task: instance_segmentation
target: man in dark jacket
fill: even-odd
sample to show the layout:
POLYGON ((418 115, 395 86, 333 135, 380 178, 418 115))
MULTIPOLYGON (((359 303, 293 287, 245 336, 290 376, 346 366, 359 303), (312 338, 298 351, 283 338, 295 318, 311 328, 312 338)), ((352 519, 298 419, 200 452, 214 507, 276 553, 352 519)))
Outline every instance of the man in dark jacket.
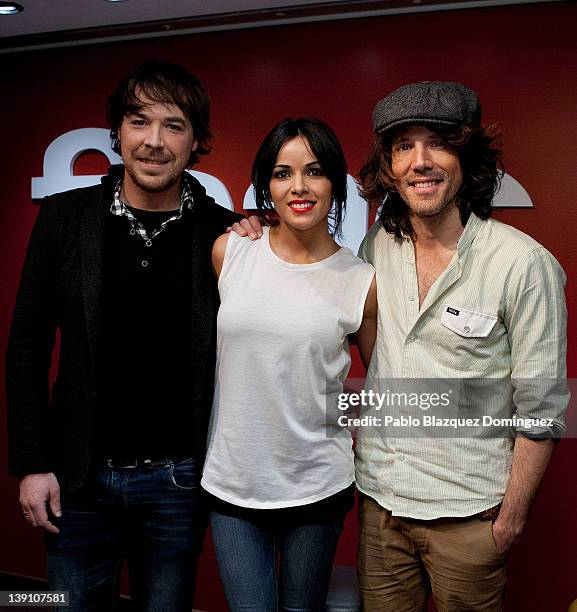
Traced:
POLYGON ((195 573, 206 524, 199 487, 213 383, 215 310, 219 302, 210 264, 213 240, 240 217, 216 204, 185 170, 209 151, 209 100, 203 87, 193 75, 179 65, 148 61, 123 79, 108 101, 113 149, 121 154, 124 165, 111 168, 101 185, 50 196, 43 201, 31 236, 18 293, 7 356, 7 379, 11 474, 20 477, 20 501, 26 521, 47 531, 49 587, 70 592, 70 610, 111 609, 117 593, 119 574, 125 557, 129 565, 132 599, 137 610, 191 610, 194 591, 195 573), (48 373, 57 329, 61 333, 57 382, 49 394, 48 373))

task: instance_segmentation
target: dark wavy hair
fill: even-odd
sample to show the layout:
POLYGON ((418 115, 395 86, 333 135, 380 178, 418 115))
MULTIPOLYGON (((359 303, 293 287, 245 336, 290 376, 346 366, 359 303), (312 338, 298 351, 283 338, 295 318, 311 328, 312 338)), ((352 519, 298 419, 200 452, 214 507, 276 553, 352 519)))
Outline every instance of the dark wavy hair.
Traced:
POLYGON ((194 137, 198 143, 197 151, 192 151, 189 160, 189 167, 199 162, 199 155, 206 155, 211 151, 210 141, 212 136, 209 126, 209 96, 200 81, 184 67, 180 65, 151 59, 138 66, 133 72, 121 79, 115 91, 107 99, 107 114, 110 127, 111 147, 116 153, 121 154, 118 133, 124 117, 129 113, 136 112, 144 107, 143 96, 155 102, 174 104, 188 117, 192 125, 194 137))
POLYGON ((310 117, 305 117, 296 119, 286 118, 271 129, 258 149, 252 168, 252 181, 258 210, 264 213, 274 209, 270 194, 270 184, 274 168, 281 148, 286 142, 300 135, 306 138, 310 146, 311 151, 316 157, 326 176, 331 181, 332 195, 332 206, 329 215, 329 222, 331 234, 335 237, 342 237, 342 224, 345 212, 347 189, 347 165, 341 145, 332 129, 325 123, 318 119, 310 117))
MULTIPOLYGON (((458 154, 463 175, 463 181, 457 195, 462 225, 465 225, 472 212, 482 219, 488 219, 492 213, 491 202, 500 185, 500 181, 503 174, 502 153, 500 146, 500 134, 495 125, 475 128, 464 126, 459 127, 435 125, 431 125, 430 128, 458 154)), ((379 220, 386 231, 400 238, 403 234, 412 236, 414 232, 409 217, 407 206, 395 188, 395 178, 392 171, 392 142, 406 126, 390 131, 382 135, 377 134, 367 161, 360 170, 361 187, 360 194, 372 206, 381 206, 379 220)))

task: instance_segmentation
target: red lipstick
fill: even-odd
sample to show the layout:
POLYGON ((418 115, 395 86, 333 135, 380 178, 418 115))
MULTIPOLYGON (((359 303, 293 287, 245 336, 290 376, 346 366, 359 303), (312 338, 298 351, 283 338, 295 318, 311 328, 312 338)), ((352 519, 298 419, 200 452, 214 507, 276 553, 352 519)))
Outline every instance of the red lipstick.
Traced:
POLYGON ((303 213, 308 212, 314 208, 315 202, 308 200, 291 200, 288 204, 292 211, 299 213, 303 213))

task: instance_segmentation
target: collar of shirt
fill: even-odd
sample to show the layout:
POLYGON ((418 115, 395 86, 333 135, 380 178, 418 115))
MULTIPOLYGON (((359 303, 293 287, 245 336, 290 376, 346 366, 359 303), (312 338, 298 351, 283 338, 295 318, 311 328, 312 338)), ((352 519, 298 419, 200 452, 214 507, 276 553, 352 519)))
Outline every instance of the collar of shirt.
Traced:
POLYGON ((134 216, 126 204, 121 200, 120 196, 122 188, 122 180, 119 180, 114 190, 113 201, 109 211, 114 215, 126 217, 131 225, 131 229, 142 238, 146 241, 151 240, 160 234, 170 222, 180 219, 185 207, 189 210, 192 210, 194 206, 194 201, 191 189, 186 180, 182 181, 181 201, 180 208, 176 210, 173 215, 161 223, 160 227, 149 236, 141 222, 134 216))
MULTIPOLYGON (((483 223, 482 219, 478 217, 475 213, 471 213, 464 229, 457 243, 457 252, 459 260, 463 259, 481 227, 483 223)), ((408 243, 412 243, 412 239, 409 235, 402 232, 403 240, 408 243)))
POLYGON ((457 252, 459 260, 463 259, 468 251, 472 243, 483 224, 483 220, 474 213, 471 213, 465 227, 463 232, 460 237, 457 244, 457 252))

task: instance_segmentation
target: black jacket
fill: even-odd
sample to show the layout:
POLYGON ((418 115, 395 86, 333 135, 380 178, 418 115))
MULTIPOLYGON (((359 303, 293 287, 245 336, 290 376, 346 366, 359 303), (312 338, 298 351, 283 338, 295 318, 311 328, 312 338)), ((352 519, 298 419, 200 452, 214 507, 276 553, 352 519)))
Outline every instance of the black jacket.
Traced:
MULTIPOLYGON (((15 476, 52 471, 56 474, 64 491, 76 491, 85 479, 90 464, 92 411, 97 398, 98 346, 101 329, 101 302, 105 219, 109 213, 116 178, 123 176, 123 166, 112 167, 100 185, 49 196, 43 200, 29 243, 16 302, 7 353, 6 370, 9 445, 9 472, 15 476), (57 329, 61 333, 57 380, 50 395, 48 377, 57 329)), ((195 431, 191 432, 200 458, 204 454, 207 427, 212 398, 215 352, 215 315, 218 304, 218 296, 211 266, 212 243, 227 227, 242 216, 217 205, 195 178, 184 174, 193 192, 195 207, 186 214, 194 215, 191 234, 192 275, 190 281, 193 288, 191 315, 196 322, 190 344, 191 398, 185 398, 187 409, 194 411, 195 431)))

